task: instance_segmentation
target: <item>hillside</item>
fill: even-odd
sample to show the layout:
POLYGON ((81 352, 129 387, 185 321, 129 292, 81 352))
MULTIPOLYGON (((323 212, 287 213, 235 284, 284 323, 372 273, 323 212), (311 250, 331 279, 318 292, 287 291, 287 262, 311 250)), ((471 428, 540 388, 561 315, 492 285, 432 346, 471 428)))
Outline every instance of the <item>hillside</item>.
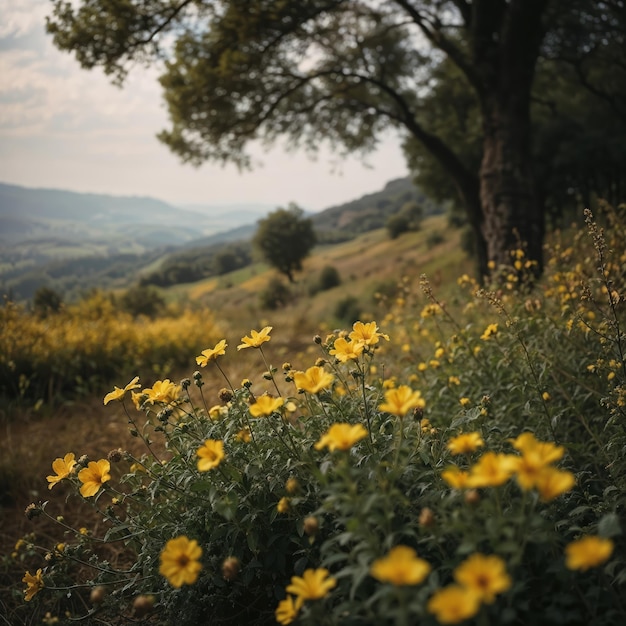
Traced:
POLYGON ((426 218, 419 231, 407 233, 394 240, 390 239, 385 229, 373 230, 338 244, 318 246, 305 261, 303 271, 296 275, 296 284, 289 286, 274 270, 261 263, 254 263, 242 269, 188 284, 176 285, 162 291, 169 301, 205 305, 214 310, 219 318, 227 320, 229 324, 238 325, 251 318, 279 320, 286 326, 314 327, 317 320, 334 320, 338 323, 346 323, 354 313, 371 313, 377 306, 378 298, 393 298, 400 294, 400 283, 405 275, 415 279, 423 273, 428 274, 433 284, 442 288, 455 283, 456 277, 467 270, 468 261, 460 245, 460 230, 450 228, 446 216, 439 215, 426 218), (277 277, 286 285, 290 292, 287 304, 275 310, 264 309, 261 303, 262 294, 277 277), (330 266, 336 268, 341 284, 326 290, 319 288, 321 270, 330 266))
MULTIPOLYGON (((147 197, 121 197, 41 189, 30 189, 0 183, 0 290, 16 300, 29 300, 38 288, 45 285, 61 293, 66 300, 74 299, 86 290, 94 288, 123 289, 139 282, 163 287, 222 275, 250 264, 252 259, 249 241, 255 231, 262 206, 234 205, 232 212, 210 215, 201 211, 228 209, 211 205, 193 205, 194 210, 178 209, 159 200, 147 197), (237 223, 241 219, 250 223, 237 223)), ((383 227, 389 218, 410 203, 420 205, 425 216, 438 213, 441 209, 431 202, 405 177, 390 182, 380 191, 311 215, 320 243, 335 243, 349 240, 362 233, 383 227)))

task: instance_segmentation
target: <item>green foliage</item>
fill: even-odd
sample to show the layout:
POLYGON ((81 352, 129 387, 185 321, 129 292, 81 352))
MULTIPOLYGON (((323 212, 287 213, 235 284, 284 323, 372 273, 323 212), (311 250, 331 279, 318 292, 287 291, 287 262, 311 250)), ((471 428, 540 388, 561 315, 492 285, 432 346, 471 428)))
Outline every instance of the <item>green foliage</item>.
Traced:
POLYGON ((347 295, 337 302, 334 312, 334 317, 343 323, 347 324, 351 324, 357 321, 361 315, 361 305, 359 299, 355 296, 351 295, 347 295))
POLYGON ((165 307, 165 301, 163 297, 155 288, 143 285, 139 285, 126 291, 120 298, 120 308, 134 317, 143 316, 150 318, 154 318, 164 311, 165 307))
POLYGON ((423 216, 439 214, 443 208, 412 183, 410 177, 389 181, 381 191, 365 195, 360 198, 315 214, 312 218, 321 243, 333 243, 341 234, 354 236, 356 234, 379 228, 383 228, 393 216, 402 213, 416 230, 423 216))
POLYGON ((63 303, 63 299, 61 295, 48 287, 43 286, 38 288, 33 297, 33 310, 39 317, 46 317, 52 314, 59 312, 63 303))
POLYGON ((203 247, 173 252, 165 257, 157 269, 141 277, 140 284, 145 285, 156 285, 162 287, 194 282, 213 276, 220 276, 247 266, 252 262, 248 242, 243 240, 226 243, 218 243, 203 247))
POLYGON ((262 308, 269 310, 276 310, 284 307, 294 298, 288 285, 283 282, 279 277, 273 277, 259 295, 259 301, 262 308))
POLYGON ((309 295, 312 296, 320 292, 326 291, 338 286, 341 284, 341 278, 339 272, 335 266, 331 265, 326 265, 321 270, 316 280, 309 286, 309 295))
POLYGON ((288 278, 290 282, 294 281, 292 272, 302 270, 302 262, 308 255, 316 243, 316 237, 312 222, 310 219, 304 217, 304 212, 296 204, 292 204, 286 209, 279 208, 260 221, 258 228, 253 240, 253 245, 258 249, 265 260, 288 278))
POLYGON ((332 265, 326 265, 321 269, 318 280, 318 287, 320 291, 325 291, 341 285, 341 277, 336 267, 332 265))
POLYGON ((27 513, 58 524, 60 544, 40 545, 30 537, 19 557, 32 574, 41 567, 42 586, 31 600, 34 613, 48 611, 99 621, 127 621, 140 615, 152 623, 275 624, 275 610, 287 596, 300 598, 289 621, 299 625, 346 624, 365 626, 460 623, 464 618, 445 619, 434 608, 433 600, 452 584, 465 588, 466 623, 615 626, 626 621, 626 549, 623 513, 626 502, 626 368, 624 358, 626 230, 620 214, 606 207, 606 234, 588 213, 586 227, 553 239, 546 279, 532 288, 520 276, 534 265, 522 248, 513 252, 510 265, 498 268, 497 290, 483 289, 468 275, 459 277, 458 308, 441 302, 425 276, 416 284, 402 280, 401 294, 386 310, 384 329, 371 322, 313 340, 320 358, 300 352, 296 370, 288 362, 277 372, 270 326, 241 339, 240 349, 256 350, 260 372, 234 387, 219 361, 227 348, 225 340, 204 351, 205 364, 225 379, 219 405, 212 406, 200 371, 178 385, 166 379, 143 388, 136 379, 107 395, 147 450, 142 457, 118 449, 109 452, 110 475, 83 498, 93 504, 103 522, 84 530, 55 515, 56 502, 83 489, 94 469, 84 457, 65 473, 59 457, 54 469, 60 483, 47 501, 33 504, 27 513), (183 537, 197 541, 202 553, 190 559, 200 565, 179 588, 172 585, 172 573, 159 568, 170 540, 183 537), (302 591, 297 578, 312 573, 329 583, 302 591), (422 559, 417 574, 415 556, 400 564, 390 556, 400 546, 422 559), (102 556, 107 544, 126 551, 122 562, 102 556), (596 542, 576 560, 571 557, 579 538, 596 542), (461 569, 485 556, 490 558, 467 579, 461 569))

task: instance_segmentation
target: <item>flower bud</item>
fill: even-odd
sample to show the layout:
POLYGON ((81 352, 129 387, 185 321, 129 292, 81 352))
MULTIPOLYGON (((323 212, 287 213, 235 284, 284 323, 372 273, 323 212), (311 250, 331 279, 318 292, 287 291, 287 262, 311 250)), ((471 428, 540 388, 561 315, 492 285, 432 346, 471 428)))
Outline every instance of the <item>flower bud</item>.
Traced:
POLYGON ((25 511, 25 515, 29 521, 34 518, 42 514, 42 508, 32 503, 26 507, 25 511))
POLYGON ((228 581, 232 581, 236 579, 238 575, 240 568, 240 563, 238 558, 232 556, 225 559, 222 564, 222 570, 223 578, 228 581))
POLYGON ((145 616, 149 614, 152 610, 154 606, 155 601, 154 596, 148 595, 141 595, 136 597, 133 603, 134 615, 140 618, 145 616))
POLYGON ((319 529, 319 523, 318 519, 314 516, 307 516, 303 522, 303 528, 304 532, 307 536, 312 537, 316 535, 319 529))
POLYGON ((471 505, 475 505, 479 503, 481 499, 479 492, 475 489, 469 489, 465 494, 464 499, 466 504, 471 505))
POLYGON ((90 595, 90 600, 92 604, 96 605, 101 603, 104 599, 106 595, 106 590, 104 586, 98 585, 91 590, 90 595))
POLYGON ((420 526, 424 528, 431 528, 435 523, 435 516, 432 510, 428 507, 424 507, 421 511, 418 520, 420 526))
POLYGON ((313 339, 314 343, 318 344, 319 346, 322 342, 322 339, 320 335, 315 335, 313 339))
POLYGON ((110 462, 115 463, 120 462, 122 459, 124 455, 124 451, 120 448, 109 451, 107 458, 110 462))
POLYGON ((221 388, 218 394, 218 397, 221 402, 226 403, 230 402, 233 398, 233 394, 231 390, 226 388, 221 388))

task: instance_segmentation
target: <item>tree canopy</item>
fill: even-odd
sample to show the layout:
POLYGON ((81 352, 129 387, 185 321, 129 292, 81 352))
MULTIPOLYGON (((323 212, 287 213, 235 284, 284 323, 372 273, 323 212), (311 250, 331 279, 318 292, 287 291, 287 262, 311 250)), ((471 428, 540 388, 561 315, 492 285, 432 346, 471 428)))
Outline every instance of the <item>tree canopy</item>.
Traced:
MULTIPOLYGON (((626 57, 624 50, 624 0, 299 0, 82 0, 77 7, 63 0, 55 0, 48 26, 58 47, 73 51, 84 68, 99 66, 121 82, 133 62, 164 61, 161 81, 172 124, 158 137, 185 161, 198 164, 206 160, 229 161, 248 167, 247 147, 252 140, 272 141, 285 136, 293 146, 315 151, 323 138, 339 149, 365 152, 374 149, 380 134, 393 126, 422 147, 451 181, 475 233, 481 271, 486 271, 488 260, 505 264, 521 238, 540 271, 545 213, 533 161, 531 109, 539 66, 548 62, 567 68, 575 98, 592 97, 616 118, 624 120, 626 57), (469 127, 456 129, 456 142, 429 106, 438 87, 453 96, 452 106, 475 108, 469 127), (478 143, 462 140, 465 132, 478 143)), ((552 168, 554 159, 549 138, 543 154, 552 168)))

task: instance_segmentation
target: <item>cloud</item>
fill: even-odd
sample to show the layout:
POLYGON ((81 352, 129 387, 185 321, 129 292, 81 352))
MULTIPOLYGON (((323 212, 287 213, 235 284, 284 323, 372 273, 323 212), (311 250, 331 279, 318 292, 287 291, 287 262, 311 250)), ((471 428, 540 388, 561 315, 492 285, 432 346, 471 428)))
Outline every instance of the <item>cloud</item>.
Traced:
POLYGON ((115 87, 101 70, 83 71, 72 55, 58 51, 45 31, 45 16, 52 9, 49 0, 4 0, 0 15, 0 170, 3 181, 29 186, 42 186, 107 193, 153 195, 175 203, 204 202, 250 202, 286 204, 292 200, 307 208, 322 208, 380 188, 390 179, 407 173, 397 138, 393 133, 385 137, 380 151, 368 158, 373 168, 368 170, 355 158, 338 158, 323 147, 317 162, 310 161, 302 153, 288 154, 279 146, 269 151, 260 145, 250 147, 255 161, 264 161, 264 166, 244 175, 233 166, 224 167, 207 164, 198 169, 182 164, 154 136, 169 124, 158 81, 158 68, 136 67, 129 75, 122 90, 115 87))

